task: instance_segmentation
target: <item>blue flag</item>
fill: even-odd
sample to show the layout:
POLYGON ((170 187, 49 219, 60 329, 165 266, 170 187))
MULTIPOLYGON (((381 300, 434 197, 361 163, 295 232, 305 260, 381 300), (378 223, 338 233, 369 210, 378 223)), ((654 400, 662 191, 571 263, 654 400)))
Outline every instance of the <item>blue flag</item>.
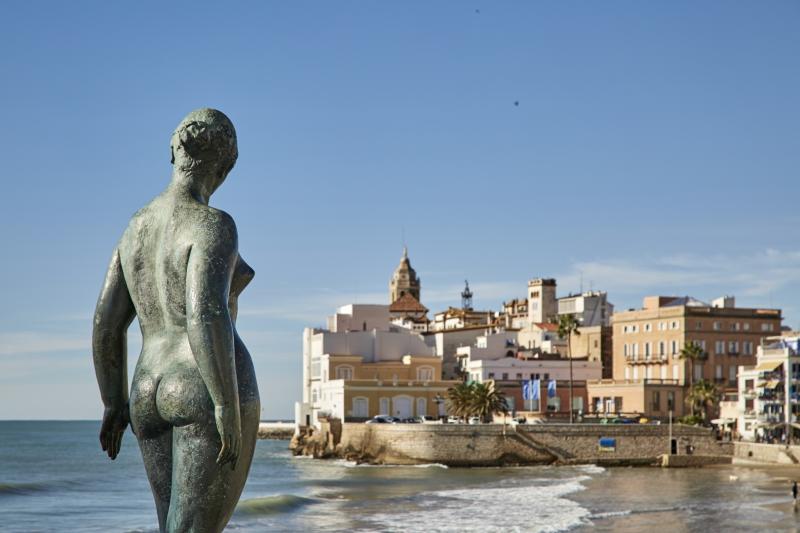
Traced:
POLYGON ((522 388, 522 394, 523 400, 530 400, 531 398, 531 382, 529 381, 523 381, 522 388))
POLYGON ((532 394, 531 399, 533 400, 537 400, 537 402, 540 398, 540 387, 541 389, 540 380, 536 379, 532 381, 532 394))
POLYGON ((556 381, 555 379, 551 379, 548 383, 548 398, 552 398, 556 397, 556 381))

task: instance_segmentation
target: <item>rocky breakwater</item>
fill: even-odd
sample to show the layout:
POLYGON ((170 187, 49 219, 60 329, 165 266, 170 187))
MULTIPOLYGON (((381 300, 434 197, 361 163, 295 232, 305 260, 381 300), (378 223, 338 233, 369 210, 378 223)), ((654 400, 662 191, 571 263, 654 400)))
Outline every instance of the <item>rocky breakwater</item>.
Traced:
MULTIPOLYGON (((465 425, 438 425, 341 423, 336 420, 322 421, 321 428, 294 437, 290 446, 295 455, 308 455, 319 458, 338 457, 362 463, 381 464, 412 464, 439 463, 451 466, 486 466, 552 464, 651 465, 659 464, 659 456, 671 450, 667 426, 642 425, 552 424, 521 426, 497 424, 465 425)), ((679 453, 717 456, 731 453, 717 444, 710 430, 676 425, 671 433, 679 453)))

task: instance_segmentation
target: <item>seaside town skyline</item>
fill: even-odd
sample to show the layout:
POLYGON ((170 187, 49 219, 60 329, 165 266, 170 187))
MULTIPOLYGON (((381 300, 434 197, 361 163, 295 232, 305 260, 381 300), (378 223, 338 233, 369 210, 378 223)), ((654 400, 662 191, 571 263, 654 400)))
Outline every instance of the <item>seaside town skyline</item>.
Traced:
MULTIPOLYGON (((425 285, 423 302, 433 312, 459 304, 464 278, 470 281, 476 308, 496 310, 534 277, 556 278, 560 294, 593 288, 606 291, 618 310, 638 306, 647 294, 690 295, 705 301, 733 293, 739 306, 781 308, 788 326, 800 328, 800 251, 790 236, 800 219, 790 200, 800 193, 795 127, 800 119, 800 75, 792 67, 798 46, 796 4, 776 2, 769 9, 725 3, 620 4, 617 8, 512 3, 505 7, 412 3, 360 11, 325 4, 311 15, 291 6, 255 6, 250 12, 164 5, 158 16, 103 4, 88 14, 54 3, 43 17, 36 6, 16 3, 6 9, 12 23, 0 34, 6 83, 0 89, 7 106, 0 142, 6 151, 6 200, 0 216, 0 245, 5 252, 0 281, 0 419, 96 419, 102 414, 90 357, 91 316, 109 254, 131 214, 166 187, 169 179, 169 135, 188 110, 211 105, 229 114, 237 128, 241 158, 211 205, 230 212, 238 223, 241 254, 257 273, 240 302, 239 331, 254 356, 266 418, 291 418, 299 391, 302 328, 320 324, 339 305, 386 301, 385 285, 406 243, 425 285), (212 18, 220 31, 199 40, 193 31, 212 18), (198 83, 204 67, 216 75, 198 83)), ((129 367, 134 366, 140 342, 136 324, 129 331, 129 367)))

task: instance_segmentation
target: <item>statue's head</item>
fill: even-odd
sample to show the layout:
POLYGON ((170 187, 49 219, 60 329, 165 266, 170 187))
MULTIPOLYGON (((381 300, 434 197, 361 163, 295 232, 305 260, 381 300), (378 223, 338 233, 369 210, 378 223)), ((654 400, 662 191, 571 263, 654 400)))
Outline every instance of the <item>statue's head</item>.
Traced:
POLYGON ((218 110, 207 108, 201 108, 190 113, 184 118, 173 133, 171 140, 172 163, 177 171, 195 176, 199 179, 210 180, 205 185, 210 186, 209 194, 219 186, 233 167, 238 156, 236 133, 233 124, 227 116, 218 110))

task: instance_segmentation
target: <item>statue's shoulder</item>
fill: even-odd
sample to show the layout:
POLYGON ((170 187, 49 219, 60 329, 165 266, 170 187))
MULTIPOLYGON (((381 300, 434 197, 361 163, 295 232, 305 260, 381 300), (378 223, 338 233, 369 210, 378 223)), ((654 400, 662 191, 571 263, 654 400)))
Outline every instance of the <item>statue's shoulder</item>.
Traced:
POLYGON ((198 220, 192 222, 193 231, 195 235, 193 240, 197 243, 215 247, 216 248, 222 246, 226 247, 231 246, 236 250, 238 237, 236 225, 233 218, 227 212, 208 206, 199 206, 197 212, 198 220))

